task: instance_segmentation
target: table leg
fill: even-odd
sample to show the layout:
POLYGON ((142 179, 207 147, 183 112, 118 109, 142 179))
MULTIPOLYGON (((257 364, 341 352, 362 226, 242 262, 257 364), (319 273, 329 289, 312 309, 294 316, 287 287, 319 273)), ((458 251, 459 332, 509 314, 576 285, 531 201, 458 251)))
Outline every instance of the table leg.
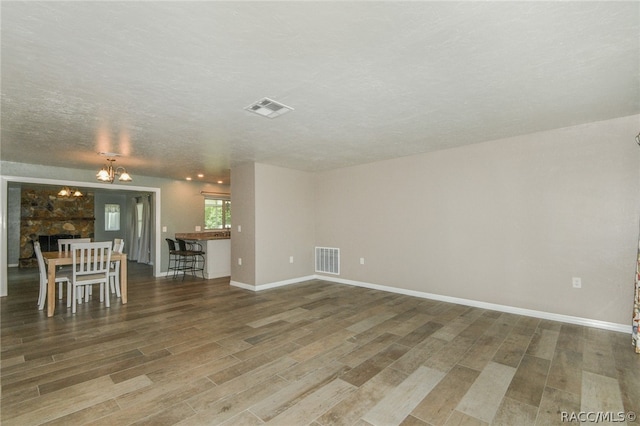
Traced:
POLYGON ((127 302, 127 262, 126 258, 121 261, 120 262, 120 276, 121 292, 121 296, 122 304, 126 304, 127 302))
POLYGON ((56 265, 51 263, 48 267, 47 292, 47 316, 51 317, 54 315, 56 299, 55 290, 55 279, 56 265))

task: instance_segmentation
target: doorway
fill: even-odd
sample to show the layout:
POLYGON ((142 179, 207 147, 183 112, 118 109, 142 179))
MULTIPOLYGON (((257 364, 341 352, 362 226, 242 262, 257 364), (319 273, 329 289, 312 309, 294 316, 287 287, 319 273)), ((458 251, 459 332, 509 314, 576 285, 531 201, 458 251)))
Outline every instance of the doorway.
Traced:
MULTIPOLYGON (((161 255, 160 236, 160 188, 135 186, 122 186, 110 187, 100 184, 86 182, 66 181, 60 181, 49 179, 0 176, 0 197, 2 209, 0 232, 0 274, 0 296, 8 296, 9 240, 13 245, 19 236, 19 230, 16 238, 16 229, 19 229, 20 219, 20 210, 14 207, 10 208, 8 204, 9 197, 15 197, 23 185, 36 185, 57 188, 64 186, 77 187, 112 195, 120 193, 126 198, 130 198, 134 196, 145 196, 149 198, 151 208, 153 212, 148 230, 151 247, 149 255, 149 260, 152 266, 154 276, 160 276, 160 261, 161 255)), ((105 239, 104 235, 99 239, 105 239)))

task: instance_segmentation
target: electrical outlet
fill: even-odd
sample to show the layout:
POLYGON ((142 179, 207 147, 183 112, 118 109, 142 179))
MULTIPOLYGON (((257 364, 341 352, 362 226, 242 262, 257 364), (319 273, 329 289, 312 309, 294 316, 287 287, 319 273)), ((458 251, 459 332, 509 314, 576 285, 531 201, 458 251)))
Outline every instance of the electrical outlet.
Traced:
POLYGON ((573 288, 581 288, 582 284, 581 283, 581 278, 577 277, 573 277, 572 280, 572 284, 573 288))
POLYGON ((292 256, 289 257, 289 262, 292 263, 294 263, 294 257, 292 256))
POLYGON ((238 258, 238 265, 240 265, 241 267, 242 263, 242 258, 238 258))
POLYGON ((365 260, 362 256, 360 259, 360 264, 363 265, 365 264, 365 260))

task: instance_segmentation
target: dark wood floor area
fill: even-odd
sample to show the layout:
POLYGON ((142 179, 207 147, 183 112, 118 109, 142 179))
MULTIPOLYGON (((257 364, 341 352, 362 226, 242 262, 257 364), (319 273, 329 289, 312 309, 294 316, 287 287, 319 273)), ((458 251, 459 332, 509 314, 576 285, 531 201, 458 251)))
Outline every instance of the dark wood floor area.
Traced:
POLYGON ((151 277, 151 267, 129 263, 129 304, 122 306, 115 297, 107 310, 96 299, 80 306, 73 316, 61 300, 52 319, 37 309, 37 270, 10 269, 9 296, 1 300, 1 425, 215 425, 405 425, 530 425, 565 424, 581 413, 630 413, 626 424, 637 423, 632 413, 640 413, 640 357, 633 352, 629 335, 315 280, 257 293, 231 287, 228 279, 206 281, 187 276, 184 281, 151 277))

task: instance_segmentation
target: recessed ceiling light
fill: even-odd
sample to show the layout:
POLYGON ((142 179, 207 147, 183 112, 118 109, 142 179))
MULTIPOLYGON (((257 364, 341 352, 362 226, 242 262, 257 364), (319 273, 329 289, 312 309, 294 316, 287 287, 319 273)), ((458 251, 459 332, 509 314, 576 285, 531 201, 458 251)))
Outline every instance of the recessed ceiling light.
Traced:
POLYGON ((186 177, 187 182, 188 181, 191 181, 193 179, 190 177, 186 177))
POLYGON ((264 98, 244 108, 249 111, 268 118, 274 118, 281 115, 293 110, 294 109, 278 102, 272 100, 268 98, 264 98))
POLYGON ((203 178, 204 176, 205 175, 201 173, 197 175, 199 178, 203 178))
POLYGON ((217 182, 218 184, 222 184, 224 182, 222 180, 218 180, 217 182))

